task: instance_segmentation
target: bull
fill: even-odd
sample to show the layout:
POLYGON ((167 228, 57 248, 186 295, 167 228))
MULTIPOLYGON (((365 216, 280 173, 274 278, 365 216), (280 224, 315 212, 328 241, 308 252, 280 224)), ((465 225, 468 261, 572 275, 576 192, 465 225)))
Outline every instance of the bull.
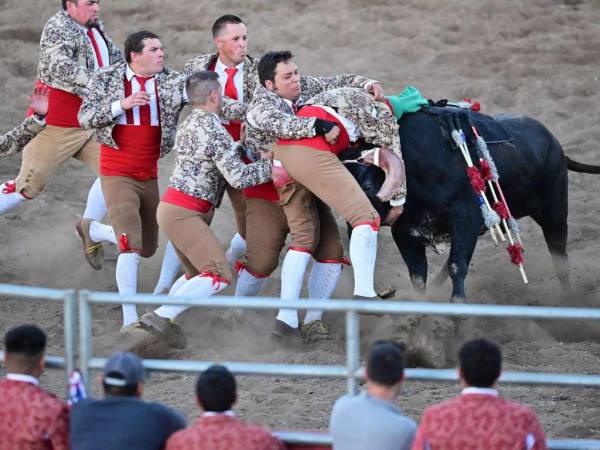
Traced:
MULTIPOLYGON (((426 248, 443 241, 450 241, 450 252, 446 263, 434 283, 441 284, 450 276, 452 283, 451 301, 466 301, 464 281, 479 237, 485 229, 479 203, 467 177, 465 162, 460 151, 454 148, 435 114, 419 111, 403 116, 399 121, 399 131, 406 170, 408 195, 404 211, 391 227, 392 236, 407 266, 413 286, 420 292, 426 289, 428 270, 426 248)), ((488 146, 496 165, 507 202, 515 219, 530 216, 541 228, 559 281, 565 293, 570 293, 568 253, 566 248, 568 229, 568 170, 590 173, 600 173, 600 167, 577 163, 566 157, 559 142, 544 125, 532 118, 522 115, 500 115, 495 117, 497 123, 512 137, 511 141, 488 146)), ((355 164, 346 164, 384 221, 392 206, 381 201, 377 195, 385 179, 384 171, 374 166, 355 164)), ((356 151, 348 150, 340 155, 341 159, 357 158, 356 151)), ((471 149, 473 161, 478 160, 471 149)))

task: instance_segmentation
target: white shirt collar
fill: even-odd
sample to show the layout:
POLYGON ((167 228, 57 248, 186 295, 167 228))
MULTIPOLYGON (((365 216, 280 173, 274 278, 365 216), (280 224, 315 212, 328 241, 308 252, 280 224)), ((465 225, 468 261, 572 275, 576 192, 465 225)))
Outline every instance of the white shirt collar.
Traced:
POLYGON ((498 392, 496 389, 490 388, 467 387, 462 390, 462 395, 469 394, 489 395, 497 397, 498 396, 498 392))
POLYGON ((223 416, 227 416, 234 417, 235 415, 234 411, 230 410, 229 410, 222 412, 218 412, 206 411, 201 414, 201 417, 208 417, 223 416))
MULTIPOLYGON (((130 81, 136 75, 140 76, 134 72, 129 65, 128 63, 126 66, 125 73, 127 80, 130 81)), ((150 78, 154 78, 157 76, 155 75, 154 75, 150 78)))
MULTIPOLYGON (((219 74, 225 73, 225 69, 229 68, 223 64, 219 58, 218 57, 215 66, 215 71, 219 74)), ((242 73, 244 65, 244 61, 241 61, 243 62, 234 67, 239 71, 234 75, 238 75, 240 73, 242 73)))
POLYGON ((29 383, 37 386, 39 383, 38 379, 32 376, 23 374, 11 373, 7 373, 6 378, 6 379, 14 381, 17 381, 29 383))

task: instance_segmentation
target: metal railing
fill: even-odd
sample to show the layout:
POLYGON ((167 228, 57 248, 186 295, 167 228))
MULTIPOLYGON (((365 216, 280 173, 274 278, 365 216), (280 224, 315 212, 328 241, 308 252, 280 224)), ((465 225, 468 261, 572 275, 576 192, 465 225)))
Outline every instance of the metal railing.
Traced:
MULTIPOLYGON (((149 305, 185 305, 194 307, 260 309, 272 309, 287 308, 304 309, 308 307, 325 311, 344 312, 346 317, 346 365, 314 365, 234 362, 220 362, 236 373, 248 375, 275 375, 307 377, 347 378, 348 393, 357 393, 357 380, 363 376, 363 369, 359 364, 359 347, 360 343, 359 314, 369 312, 402 315, 427 315, 473 317, 509 317, 525 319, 571 319, 600 320, 600 309, 584 308, 541 307, 503 305, 448 304, 412 302, 378 302, 347 300, 312 300, 284 301, 275 298, 237 297, 180 298, 142 294, 126 296, 110 293, 80 291, 80 368, 86 380, 89 368, 101 368, 106 360, 91 356, 91 303, 106 303, 110 304, 133 303, 149 305)), ((504 372, 499 380, 505 384, 571 385, 585 387, 600 387, 600 375, 565 374, 528 372, 504 372)), ((184 372, 198 372, 206 369, 214 361, 178 361, 149 359, 144 362, 150 370, 184 372)), ((458 380, 454 369, 406 369, 406 378, 417 380, 452 381, 458 380)))
MULTIPOLYGON (((301 309, 311 308, 345 313, 346 331, 346 365, 315 365, 236 362, 219 362, 236 374, 311 377, 346 378, 348 392, 357 393, 357 380, 363 377, 364 370, 359 363, 360 327, 359 314, 367 312, 402 315, 430 315, 464 317, 508 317, 526 319, 600 320, 600 309, 578 308, 513 306, 406 302, 378 302, 339 300, 318 301, 314 300, 284 301, 272 298, 244 297, 179 298, 141 294, 130 296, 98 292, 48 289, 0 284, 0 295, 36 299, 44 299, 64 302, 64 356, 47 356, 49 367, 65 368, 67 374, 75 368, 76 331, 77 327, 76 312, 79 303, 79 365, 85 380, 89 380, 89 370, 102 368, 107 359, 92 356, 92 318, 91 305, 95 303, 106 303, 110 304, 133 303, 151 305, 185 305, 199 307, 221 308, 266 309, 292 308, 301 309)), ((522 384, 600 387, 600 375, 593 375, 523 372, 504 372, 500 380, 504 384, 522 384)), ((149 360, 143 361, 148 370, 184 372, 199 372, 212 365, 213 361, 149 360)), ((331 437, 325 433, 295 432, 277 432, 276 435, 289 444, 331 445, 331 437)), ((406 369, 406 377, 413 380, 450 381, 458 380, 454 369, 406 369)), ((548 448, 556 450, 600 450, 600 440, 548 440, 548 448)), ((0 362, 5 355, 0 351, 0 362)))
MULTIPOLYGON (((63 303, 63 314, 64 356, 54 356, 50 355, 46 356, 46 365, 51 368, 60 368, 65 369, 67 381, 66 387, 68 384, 68 377, 75 367, 77 335, 76 331, 77 327, 77 294, 75 290, 62 290, 12 285, 8 284, 0 284, 0 295, 5 296, 22 298, 30 300, 46 300, 63 303)), ((0 361, 4 362, 4 352, 0 352, 0 361)))

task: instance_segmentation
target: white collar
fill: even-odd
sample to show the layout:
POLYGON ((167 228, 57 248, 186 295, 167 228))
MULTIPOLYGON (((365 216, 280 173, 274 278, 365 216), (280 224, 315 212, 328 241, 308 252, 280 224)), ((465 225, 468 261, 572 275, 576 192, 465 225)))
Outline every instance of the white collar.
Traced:
MULTIPOLYGON (((136 75, 140 76, 134 72, 129 65, 128 63, 126 66, 125 73, 125 75, 128 81, 132 81, 130 80, 136 75)), ((150 77, 151 78, 155 78, 156 76, 156 74, 150 77)))
POLYGON ((234 411, 230 410, 229 410, 222 412, 218 412, 206 411, 201 414, 201 417, 208 417, 225 416, 234 417, 235 415, 234 411))
MULTIPOLYGON (((220 59, 218 57, 215 66, 215 71, 219 73, 225 73, 225 69, 229 68, 223 64, 220 59)), ((241 62, 241 63, 234 67, 239 71, 235 74, 237 75, 237 73, 241 73, 243 70, 244 65, 244 61, 241 62)))
POLYGON ((24 374, 11 373, 7 373, 6 378, 6 379, 14 381, 24 382, 32 384, 37 386, 39 383, 38 379, 32 376, 24 374))
POLYGON ((489 395, 492 396, 497 397, 499 392, 495 389, 491 388, 489 388, 467 387, 462 390, 462 395, 469 394, 489 395))

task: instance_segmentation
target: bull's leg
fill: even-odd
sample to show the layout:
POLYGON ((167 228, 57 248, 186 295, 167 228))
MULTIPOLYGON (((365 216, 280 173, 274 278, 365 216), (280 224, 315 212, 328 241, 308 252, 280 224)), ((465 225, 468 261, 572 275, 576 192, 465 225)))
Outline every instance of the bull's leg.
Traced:
POLYGON ((555 220, 551 217, 534 215, 532 216, 542 229, 546 243, 551 255, 555 271, 563 290, 563 294, 568 298, 572 294, 570 282, 568 254, 566 249, 568 229, 566 221, 566 212, 562 219, 555 220))
POLYGON ((401 232, 398 227, 392 227, 392 235, 404 261, 408 267, 410 278, 414 288, 420 292, 424 292, 426 288, 427 276, 427 262, 425 250, 425 246, 417 239, 408 235, 409 233, 401 232))
POLYGON ((447 264, 448 271, 453 284, 453 288, 451 302, 466 302, 466 297, 464 283, 472 256, 475 249, 478 236, 478 232, 482 221, 479 210, 469 211, 462 210, 454 213, 451 231, 451 248, 447 264))

